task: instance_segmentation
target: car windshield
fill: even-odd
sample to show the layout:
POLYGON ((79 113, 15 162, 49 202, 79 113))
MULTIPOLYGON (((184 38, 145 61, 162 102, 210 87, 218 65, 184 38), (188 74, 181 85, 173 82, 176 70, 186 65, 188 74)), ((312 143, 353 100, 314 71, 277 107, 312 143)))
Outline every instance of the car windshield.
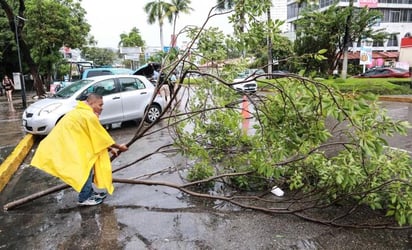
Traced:
POLYGON ((79 80, 81 81, 76 81, 57 92, 53 97, 62 98, 66 98, 70 97, 76 92, 94 80, 79 80))
POLYGON ((403 73, 408 71, 408 70, 401 68, 393 68, 393 71, 399 73, 403 73))
POLYGON ((265 71, 261 69, 246 69, 246 70, 242 72, 237 74, 236 78, 238 79, 242 78, 246 78, 250 76, 256 76, 260 75, 265 74, 265 71))

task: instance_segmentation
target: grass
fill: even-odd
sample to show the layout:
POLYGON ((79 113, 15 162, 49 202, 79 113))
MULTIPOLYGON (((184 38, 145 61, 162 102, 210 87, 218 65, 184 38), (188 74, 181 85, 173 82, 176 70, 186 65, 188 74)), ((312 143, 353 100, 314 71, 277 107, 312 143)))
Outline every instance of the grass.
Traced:
MULTIPOLYGON (((412 95, 411 80, 410 78, 358 78, 350 77, 344 80, 340 78, 332 79, 326 79, 318 78, 314 80, 336 88, 342 92, 349 93, 372 93, 376 95, 412 95)), ((197 78, 184 81, 184 83, 196 84, 202 81, 202 78, 197 78)), ((259 89, 270 89, 267 84, 258 81, 259 89)), ((263 80, 266 81, 283 81, 289 78, 279 78, 275 80, 263 80)))

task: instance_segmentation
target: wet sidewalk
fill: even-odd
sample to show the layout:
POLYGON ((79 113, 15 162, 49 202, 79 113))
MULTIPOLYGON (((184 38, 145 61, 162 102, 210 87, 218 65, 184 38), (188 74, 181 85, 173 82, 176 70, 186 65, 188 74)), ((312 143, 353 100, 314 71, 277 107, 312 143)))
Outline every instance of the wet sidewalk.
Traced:
MULTIPOLYGON (((22 114, 24 110, 22 96, 20 91, 15 91, 13 94, 13 102, 9 103, 5 95, 0 96, 0 128, 2 128, 0 131, 0 149, 5 147, 14 146, 18 144, 19 142, 25 135, 22 128, 22 114)), ((33 96, 35 96, 35 92, 30 91, 26 93, 26 106, 27 106, 34 102, 33 96)))
MULTIPOLYGON (((6 95, 0 96, 0 175, 0 192, 5 187, 28 153, 33 145, 34 139, 33 135, 28 135, 23 131, 22 122, 22 114, 24 110, 23 99, 20 91, 15 91, 13 94, 13 101, 8 103, 6 95)), ((33 96, 35 96, 35 92, 27 92, 25 97, 27 106, 34 102, 33 96)))

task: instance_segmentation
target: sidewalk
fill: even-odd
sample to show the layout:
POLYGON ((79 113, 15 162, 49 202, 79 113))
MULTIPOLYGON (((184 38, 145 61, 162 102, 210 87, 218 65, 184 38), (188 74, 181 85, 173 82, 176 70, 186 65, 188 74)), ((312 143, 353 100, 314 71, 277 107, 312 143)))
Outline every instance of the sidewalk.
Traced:
MULTIPOLYGON (((1 192, 23 161, 30 150, 34 142, 34 136, 30 134, 25 134, 22 129, 21 117, 24 110, 23 103, 23 98, 20 90, 13 93, 13 102, 9 104, 5 95, 0 96, 0 126, 4 128, 0 134, 0 159, 5 157, 4 161, 0 161, 0 192, 1 192)), ((35 92, 29 90, 26 94, 26 107, 35 101, 32 97, 35 96, 35 92)))

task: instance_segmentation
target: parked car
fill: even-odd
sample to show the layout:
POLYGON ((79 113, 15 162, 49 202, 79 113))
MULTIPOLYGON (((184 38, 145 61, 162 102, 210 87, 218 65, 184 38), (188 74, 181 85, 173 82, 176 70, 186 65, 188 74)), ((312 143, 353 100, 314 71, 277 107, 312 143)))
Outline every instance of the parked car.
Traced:
POLYGON ((169 79, 166 79, 167 75, 165 72, 161 71, 161 63, 152 62, 143 65, 131 74, 136 75, 140 75, 144 76, 155 85, 159 82, 169 84, 169 79), (157 79, 154 75, 154 71, 156 71, 160 74, 157 79))
POLYGON ((104 104, 102 112, 99 119, 102 125, 109 125, 131 120, 143 119, 145 111, 148 110, 145 121, 151 123, 158 119, 165 105, 164 100, 158 93, 155 93, 155 88, 151 82, 143 76, 125 75, 107 75, 88 78, 77 81, 62 89, 51 97, 40 100, 32 104, 24 111, 22 116, 24 129, 27 133, 45 135, 49 133, 62 117, 76 106, 78 100, 85 100, 88 94, 93 92, 102 95, 104 104), (150 103, 154 94, 156 95, 153 103, 150 103))
MULTIPOLYGON (((105 67, 101 67, 103 68, 88 68, 84 69, 81 75, 80 79, 84 79, 92 77, 100 76, 105 75, 116 75, 125 74, 129 75, 133 74, 134 71, 130 69, 124 68, 115 68, 109 67, 111 68, 105 67)), ((53 87, 55 87, 49 91, 53 94, 54 94, 62 88, 63 88, 71 84, 73 82, 62 81, 64 82, 55 82, 53 87)))
POLYGON ((149 79, 152 77, 155 70, 158 71, 160 71, 161 67, 161 64, 159 63, 147 63, 138 68, 137 70, 132 73, 135 75, 142 75, 149 79))
POLYGON ((233 80, 234 83, 238 83, 232 85, 232 88, 240 92, 248 92, 255 93, 257 90, 257 84, 255 80, 252 79, 254 78, 248 77, 244 78, 242 77, 238 77, 233 80))
POLYGON ((237 77, 235 78, 245 78, 251 76, 255 76, 265 74, 265 71, 262 69, 246 69, 242 72, 238 73, 237 77))
POLYGON ((381 67, 378 67, 371 69, 355 77, 362 78, 407 78, 411 77, 410 73, 408 70, 400 68, 381 67))
POLYGON ((236 78, 232 81, 238 84, 233 84, 232 86, 235 90, 243 92, 249 92, 253 93, 257 91, 257 84, 255 80, 252 80, 257 76, 265 74, 265 72, 261 69, 246 69, 246 70, 238 74, 236 78))
POLYGON ((130 69, 124 68, 109 68, 105 67, 103 68, 92 68, 84 70, 82 74, 82 79, 98 76, 105 75, 115 75, 126 74, 130 75, 134 73, 134 71, 130 69))

